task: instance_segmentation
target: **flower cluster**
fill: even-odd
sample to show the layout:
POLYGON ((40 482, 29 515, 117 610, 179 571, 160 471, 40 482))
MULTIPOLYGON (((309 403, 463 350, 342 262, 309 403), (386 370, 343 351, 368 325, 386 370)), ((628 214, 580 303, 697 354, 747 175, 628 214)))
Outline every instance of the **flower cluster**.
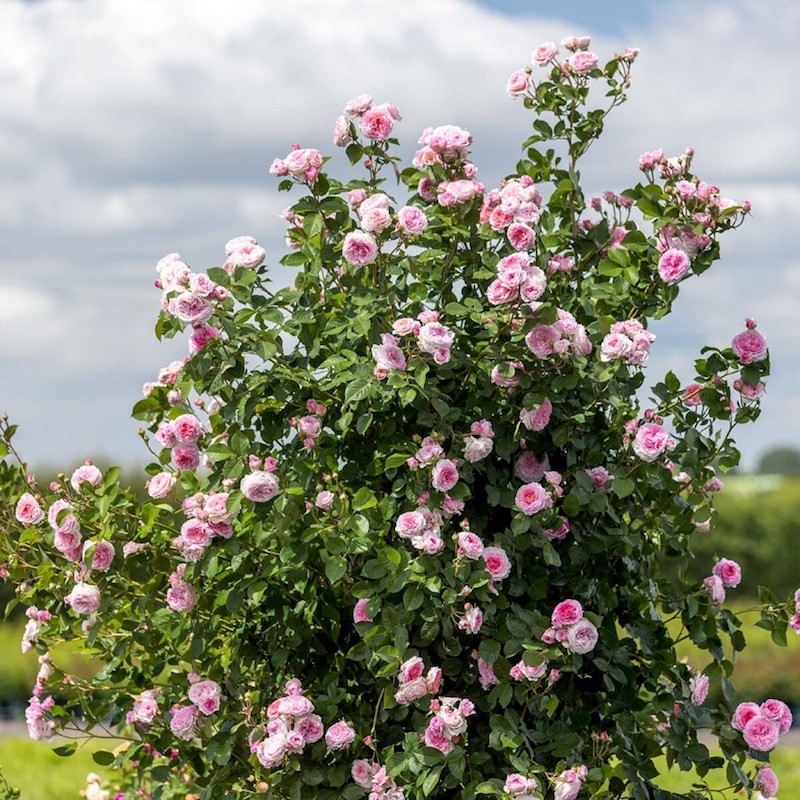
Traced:
POLYGON ((467 729, 467 718, 475 712, 474 704, 468 699, 463 699, 452 697, 441 697, 430 702, 430 709, 433 714, 424 733, 424 741, 427 746, 432 747, 447 755, 452 751, 459 738, 467 729))
POLYGON ((229 275, 233 275, 236 269, 254 269, 262 263, 266 257, 265 249, 259 245, 254 237, 245 235, 232 238, 225 245, 226 258, 222 266, 229 275))
POLYGON ((132 709, 126 715, 126 722, 132 725, 137 724, 146 728, 151 725, 158 714, 159 711, 157 699, 161 691, 157 689, 150 689, 141 692, 139 696, 135 698, 132 709))
POLYGON ((26 611, 27 622, 23 633, 21 644, 21 651, 24 653, 29 652, 38 639, 39 633, 43 625, 51 619, 51 615, 49 611, 39 609, 35 606, 31 606, 26 611))
POLYGON ((176 569, 169 577, 170 587, 167 591, 166 598, 168 607, 174 611, 178 612, 185 613, 191 610, 199 597, 195 587, 183 580, 186 564, 179 564, 176 569))
POLYGON ((361 133, 368 139, 378 142, 384 141, 390 137, 395 122, 402 119, 398 108, 390 103, 375 105, 372 96, 363 94, 349 100, 342 113, 337 119, 334 127, 333 142, 336 146, 343 147, 356 140, 356 123, 361 133))
POLYGON ((592 350, 592 345, 587 335, 585 327, 577 322, 572 314, 562 309, 557 309, 558 318, 553 324, 542 324, 534 326, 526 335, 525 341, 529 349, 537 358, 547 359, 554 355, 560 355, 587 356, 592 350))
POLYGON ((505 231, 509 242, 514 250, 521 251, 529 250, 533 245, 535 234, 532 226, 539 221, 542 198, 529 175, 502 181, 499 189, 492 190, 485 196, 480 215, 480 223, 488 223, 495 232, 505 231))
POLYGON ((554 781, 554 787, 555 791, 554 796, 555 800, 575 800, 579 793, 582 785, 586 780, 588 775, 588 769, 583 765, 578 765, 559 774, 554 781))
POLYGON ((314 713, 314 704, 304 695, 301 682, 297 679, 290 679, 285 686, 285 695, 272 702, 267 709, 268 723, 266 729, 266 736, 255 742, 251 733, 251 750, 264 767, 271 768, 282 763, 287 754, 301 754, 306 746, 320 740, 324 734, 324 726, 320 717, 314 713))
MULTIPOLYGON (((178 470, 193 470, 200 464, 200 456, 199 441, 205 433, 202 423, 194 414, 185 413, 170 421, 162 423, 156 432, 155 438, 164 447, 171 448, 171 462, 178 470)), ((160 478, 156 483, 155 491, 168 493, 169 489, 164 490, 168 479, 160 478)))
POLYGON ((468 131, 455 125, 444 125, 433 128, 426 128, 421 135, 417 143, 423 146, 415 153, 412 164, 416 167, 421 169, 435 165, 446 167, 462 164, 467 161, 469 148, 472 143, 472 134, 468 131))
POLYGON ((305 449, 312 450, 316 444, 316 440, 322 431, 322 420, 327 410, 325 406, 313 399, 309 399, 306 404, 306 409, 310 414, 297 419, 292 417, 291 424, 298 432, 298 434, 302 439, 305 449))
MULTIPOLYGON (((145 398, 149 397, 156 387, 168 388, 168 399, 171 405, 176 405, 183 400, 181 393, 176 389, 172 388, 179 377, 189 359, 187 358, 183 361, 175 360, 159 370, 155 384, 152 382, 146 382, 142 388, 142 393, 145 398)), ((210 330, 216 331, 216 329, 210 328, 210 330)))
POLYGON ((298 181, 312 183, 317 179, 322 162, 322 156, 318 150, 311 148, 302 148, 295 143, 288 155, 284 159, 276 158, 270 166, 270 173, 278 177, 290 176, 298 181))
MULTIPOLYGON (((438 509, 432 510, 426 506, 419 506, 416 511, 404 512, 399 515, 395 523, 395 531, 400 538, 408 539, 414 547, 430 555, 440 552, 444 547, 444 542, 441 536, 441 530, 443 522, 442 512, 438 509)), ((442 459, 448 464, 453 463, 442 459)))
POLYGON ((405 796, 403 789, 397 785, 393 778, 387 772, 385 767, 375 763, 371 763, 363 759, 358 759, 352 764, 351 774, 354 781, 357 785, 369 793, 370 800, 404 800, 405 796))
POLYGON ((228 492, 214 492, 207 494, 200 492, 186 498, 182 504, 183 511, 189 518, 181 527, 179 535, 172 542, 186 561, 194 562, 199 561, 215 537, 230 538, 233 532, 231 523, 235 515, 227 508, 229 497, 228 492))
POLYGON ((55 720, 47 713, 54 707, 55 703, 53 698, 49 696, 40 701, 38 697, 35 695, 30 698, 25 712, 26 722, 30 737, 35 740, 48 740, 52 739, 55 733, 56 725, 55 720))
POLYGON ((442 676, 442 670, 438 667, 431 667, 426 674, 423 674, 425 667, 422 657, 414 656, 401 664, 398 676, 399 687, 395 695, 396 703, 403 705, 413 702, 429 694, 434 695, 439 692, 442 676))
POLYGON ((517 252, 501 259, 497 266, 498 277, 487 287, 487 301, 493 305, 501 305, 519 299, 535 308, 539 299, 545 291, 547 280, 544 272, 538 267, 531 264, 529 255, 524 252, 517 252))
POLYGON ((724 602, 726 594, 725 589, 737 587, 742 579, 741 569, 738 563, 728 559, 722 558, 714 565, 711 575, 704 579, 703 584, 711 599, 715 603, 720 603, 724 602))
POLYGON ((645 329, 638 320, 631 319, 611 324, 610 333, 604 337, 600 349, 600 361, 609 362, 615 360, 624 360, 626 364, 641 365, 647 362, 651 345, 657 337, 645 329))
POLYGON ((514 800, 535 800, 533 793, 538 789, 538 783, 535 778, 527 778, 518 773, 514 773, 507 776, 502 790, 514 800))
POLYGON ((551 625, 542 636, 542 640, 548 644, 559 642, 569 651, 578 654, 586 654, 594 649, 599 637, 597 629, 583 614, 583 610, 579 600, 569 599, 557 604, 551 616, 551 625))
POLYGON ((739 704, 735 710, 730 723, 734 729, 741 732, 748 747, 759 752, 769 752, 778 744, 780 737, 790 729, 792 724, 792 713, 786 704, 779 700, 769 699, 759 705, 752 702, 746 702, 739 704))
POLYGON ((471 423, 470 432, 472 435, 465 437, 463 453, 465 460, 473 464, 478 462, 489 456, 493 449, 494 443, 494 431, 490 421, 483 419, 471 423))

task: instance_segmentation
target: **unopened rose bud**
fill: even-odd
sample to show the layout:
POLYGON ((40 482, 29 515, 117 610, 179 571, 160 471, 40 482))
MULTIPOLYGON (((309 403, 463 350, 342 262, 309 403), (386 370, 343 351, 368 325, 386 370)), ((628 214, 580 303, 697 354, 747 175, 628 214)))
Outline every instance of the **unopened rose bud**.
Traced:
POLYGON ((746 318, 745 323, 747 329, 752 330, 756 328, 757 327, 757 323, 755 319, 751 318, 746 318))

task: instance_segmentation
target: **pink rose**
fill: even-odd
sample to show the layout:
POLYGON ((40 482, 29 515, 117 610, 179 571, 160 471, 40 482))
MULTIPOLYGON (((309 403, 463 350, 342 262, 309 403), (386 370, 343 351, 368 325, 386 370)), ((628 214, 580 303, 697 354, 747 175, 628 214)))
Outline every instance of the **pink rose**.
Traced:
POLYGON ((335 495, 329 491, 325 490, 318 493, 315 499, 315 506, 321 510, 326 511, 330 510, 333 506, 335 499, 335 495))
POLYGON ((549 461, 546 455, 540 458, 531 451, 524 451, 517 456, 515 462, 514 473, 517 478, 528 483, 541 480, 544 476, 545 472, 549 470, 549 461))
POLYGON ((24 526, 28 526, 37 524, 44 519, 44 513, 34 496, 26 492, 21 496, 16 505, 15 512, 16 519, 24 526))
POLYGON ((160 499, 167 497, 174 487, 177 481, 176 477, 172 474, 168 472, 161 472, 149 479, 146 484, 148 494, 151 498, 160 499))
POLYGON ((666 429, 654 423, 646 423, 637 429, 633 444, 633 449, 637 456, 646 462, 653 462, 667 450, 671 448, 672 441, 666 429))
POLYGON ((276 494, 279 488, 279 480, 273 473, 264 471, 255 471, 241 479, 240 489, 245 497, 254 502, 266 502, 273 498, 276 494))
POLYGON ((511 564, 507 554, 501 547, 494 546, 484 548, 483 555, 486 570, 490 575, 493 580, 502 580, 509 576, 511 572, 511 564))
POLYGON ((71 485, 76 492, 80 492, 81 484, 86 483, 95 488, 102 482, 102 473, 95 465, 88 463, 78 467, 73 473, 70 480, 71 485))
POLYGON ((507 237, 512 247, 518 251, 526 251, 532 246, 534 237, 533 229, 523 223, 512 223, 507 230, 507 237))
POLYGON ((531 482, 520 487, 516 493, 515 504, 525 515, 531 516, 543 510, 551 508, 553 504, 552 498, 549 492, 540 484, 536 482, 531 482))
POLYGON ((737 334, 732 341, 732 347, 734 354, 740 363, 745 365, 765 359, 767 355, 767 344, 765 339, 759 332, 754 329, 748 329, 737 334))
POLYGON ((423 232, 428 226, 428 219, 424 212, 412 206, 405 206, 398 211, 398 225, 403 232, 408 235, 417 235, 423 232))
POLYGON ((558 604, 554 609, 551 616, 552 625, 557 629, 573 625, 583 618, 583 610, 579 601, 572 599, 568 599, 558 604))
POLYGON ((198 296, 188 291, 184 291, 169 302, 168 311, 185 324, 198 325, 207 322, 213 312, 213 304, 206 298, 198 296))
POLYGON ((772 750, 777 745, 780 735, 780 731, 778 723, 761 716, 753 716, 744 727, 742 734, 747 745, 754 750, 765 752, 772 750))
POLYGON ((298 430, 304 437, 309 436, 313 438, 319 436, 322 428, 320 420, 314 416, 303 416, 298 422, 298 430))
POLYGON ((369 598, 362 598, 357 601, 353 611, 353 619, 355 623, 369 622, 373 622, 373 618, 368 616, 366 609, 369 602, 369 598))
POLYGON ((441 459, 436 462, 432 471, 432 485, 438 491, 443 492, 447 492, 455 486, 459 479, 459 474, 457 468, 456 460, 441 459))
POLYGON ((749 721, 753 718, 762 715, 760 707, 758 704, 751 702, 746 702, 738 705, 734 712, 731 722, 733 728, 741 732, 749 721))
POLYGON ((525 70, 517 70, 510 75, 507 82, 506 90, 508 95, 512 97, 520 96, 526 93, 530 84, 530 78, 528 74, 525 70))
POLYGON ((367 791, 371 790, 373 774, 372 765, 364 759, 359 759, 354 761, 351 770, 351 776, 356 784, 367 791))
POLYGON ((200 459, 200 455, 198 447, 194 444, 179 444, 171 449, 171 460, 173 465, 180 470, 190 470, 194 469, 199 465, 200 459))
POLYGON ((91 564, 91 569, 98 571, 105 571, 109 569, 113 561, 115 554, 115 549, 112 543, 106 540, 102 540, 95 543, 90 542, 86 542, 84 546, 84 557, 89 549, 93 546, 93 550, 91 564))
POLYGON ((544 42, 535 49, 532 56, 532 62, 539 66, 545 66, 554 59, 558 52, 556 45, 552 42, 544 42))
POLYGON ((395 530, 400 538, 409 538, 422 534, 426 527, 426 521, 425 517, 421 512, 415 511, 401 513, 395 524, 395 530))
POLYGON ((561 333, 559 329, 551 325, 538 325, 531 329, 525 337, 525 342, 533 354, 542 359, 547 358, 556 352, 555 345, 561 338, 561 333))
POLYGON ((368 233, 361 231, 354 231, 347 234, 344 241, 342 253, 345 260, 349 263, 355 266, 365 266, 371 264, 377 256, 378 252, 377 244, 374 238, 368 233))
POLYGON ((598 59, 597 55, 591 52, 578 52, 570 57, 569 62, 570 67, 578 74, 586 74, 595 68, 598 63, 598 59))
POLYGON ((170 728, 173 734, 179 739, 185 741, 189 741, 194 738, 197 715, 197 708, 193 706, 175 706, 172 710, 170 722, 170 728))
POLYGON ((343 113, 350 116, 361 116, 372 107, 373 101, 373 97, 368 94, 361 94, 349 100, 344 108, 343 113))
POLYGON ((440 751, 442 754, 447 755, 451 752, 454 746, 451 740, 448 736, 446 726, 443 720, 438 716, 434 716, 430 721, 424 735, 424 741, 427 746, 432 747, 440 751))
POLYGON ((477 634, 481 629, 483 622, 483 613, 481 609, 468 603, 465 606, 465 612, 464 617, 458 622, 458 628, 472 634, 477 634))
POLYGON ((176 440, 180 443, 196 443, 203 433, 203 427, 198 418, 191 414, 185 414, 178 417, 171 422, 171 426, 176 440))
POLYGON ((400 683, 408 683, 413 681, 422 677, 424 670, 424 663, 421 657, 414 656, 401 664, 398 677, 400 683))
POLYGON ((329 727, 325 735, 325 741, 331 750, 339 750, 346 749, 354 740, 356 735, 354 729, 344 721, 342 720, 329 727))
POLYGON ((304 718, 297 720, 297 730, 302 736, 304 743, 313 743, 320 740, 324 734, 324 726, 320 717, 315 714, 307 714, 304 718))
POLYGON ((99 589, 95 586, 81 582, 78 582, 64 599, 67 604, 77 613, 81 615, 88 615, 96 613, 100 606, 101 599, 99 589))
POLYGON ((350 123, 344 115, 340 115, 336 120, 333 133, 333 142, 336 147, 344 147, 352 141, 353 141, 350 123))
POLYGON ((761 767, 755 777, 754 786, 757 790, 761 791, 766 798, 774 798, 779 789, 779 782, 777 777, 771 767, 765 765, 761 767))
POLYGON ((381 106, 375 106, 366 111, 361 118, 360 128, 363 134, 374 141, 382 141, 387 139, 391 135, 394 122, 393 116, 388 108, 381 106))
POLYGON ((382 231, 388 227, 391 223, 391 215, 387 209, 378 207, 366 209, 362 206, 360 217, 361 228, 368 233, 373 233, 382 231))
POLYGON ((741 569, 737 562, 722 558, 714 566, 712 570, 713 575, 718 576, 726 588, 734 588, 738 586, 741 580, 741 569))
POLYGON ((597 629, 587 618, 582 618, 568 627, 567 634, 566 647, 572 652, 579 654, 585 654, 593 650, 597 643, 599 636, 597 629))
POLYGON ((669 285, 676 284, 688 274, 690 267, 690 259, 686 252, 680 249, 674 248, 670 248, 663 253, 660 258, 658 264, 658 271, 660 276, 665 283, 669 285))
POLYGON ((471 463, 475 463, 485 458, 492 452, 493 446, 493 440, 488 437, 473 437, 469 436, 464 439, 464 450, 463 452, 465 460, 471 463))
POLYGON ((711 575, 704 579, 703 584, 712 602, 719 604, 720 603, 724 602, 726 595, 724 585, 720 577, 716 575, 711 575))
POLYGON ((191 610, 197 600, 197 592, 191 585, 181 580, 180 579, 167 590, 166 598, 168 607, 176 612, 185 613, 191 610))
POLYGON ((699 674, 693 676, 690 680, 691 702, 697 706, 701 705, 707 697, 709 688, 709 675, 699 674))
POLYGON ((453 332, 445 326, 435 321, 431 321, 422 325, 418 335, 418 342, 420 349, 424 352, 435 355, 439 350, 449 350, 452 346, 455 337, 453 332))
POLYGON ((600 361, 605 362, 625 358, 631 351, 634 345, 633 341, 625 335, 621 333, 611 333, 605 336, 601 344, 600 353, 600 361))
POLYGON ((516 773, 507 776, 503 787, 505 792, 515 795, 520 794, 527 791, 528 787, 528 780, 521 775, 516 773))
POLYGON ((520 413, 520 419, 522 423, 528 430, 536 432, 543 430, 549 423, 552 411, 552 402, 546 397, 539 406, 530 410, 523 409, 520 413))
POLYGON ((761 704, 760 708, 761 714, 765 717, 778 723, 781 736, 792 727, 792 714, 787 704, 782 701, 774 699, 768 699, 761 704))
POLYGON ((195 682, 190 686, 188 694, 189 700, 205 715, 209 715, 216 712, 219 708, 222 697, 220 687, 215 681, 209 680, 200 680, 195 682))
POLYGON ((481 557, 484 551, 484 546, 482 541, 479 536, 469 531, 463 531, 458 533, 458 551, 471 559, 476 560, 481 557))

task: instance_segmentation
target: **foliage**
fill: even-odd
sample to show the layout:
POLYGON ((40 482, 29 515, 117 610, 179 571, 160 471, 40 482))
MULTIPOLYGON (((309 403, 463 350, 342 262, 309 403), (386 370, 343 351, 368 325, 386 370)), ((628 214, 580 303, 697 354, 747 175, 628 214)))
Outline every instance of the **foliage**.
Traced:
MULTIPOLYGON (((584 198, 578 167, 611 109, 625 99, 634 50, 600 65, 584 40, 571 40, 566 61, 547 45, 535 51, 539 80, 520 70, 508 86, 536 116, 521 159, 499 190, 486 193, 467 157, 471 135, 451 125, 427 130, 412 167, 398 167, 392 130, 400 115, 393 106, 355 97, 336 124, 335 140, 367 176, 344 184, 327 175, 321 154, 299 147, 272 165, 282 190, 304 190, 290 209, 286 266, 299 268, 293 287, 271 290, 261 248, 247 236, 229 241, 224 266, 193 274, 176 253, 158 263, 164 306, 155 331, 163 338, 190 327, 190 360, 167 366, 134 409, 153 454, 147 503, 120 485, 117 471, 84 467, 46 488, 7 461, 0 472, 6 496, 21 500, 3 509, 3 558, 32 623, 27 638, 44 659, 28 712, 32 734, 119 735, 132 743, 125 752, 95 754, 99 763, 126 763, 157 784, 172 774, 154 753, 172 753, 201 799, 269 793, 286 798, 471 798, 481 796, 674 798, 654 786, 658 757, 702 775, 723 768, 730 786, 753 787, 745 740, 731 725, 733 664, 722 646, 745 647, 737 616, 721 603, 733 567, 703 584, 686 577, 696 531, 710 520, 715 473, 739 462, 730 431, 756 418, 769 357, 752 320, 727 348, 708 347, 696 363, 697 383, 685 390, 671 373, 653 388, 653 409, 640 409, 637 398, 652 337, 646 323, 669 313, 683 280, 702 273, 719 257, 718 235, 739 224, 748 210, 692 175, 690 150, 675 159, 645 153, 642 184, 604 198, 584 198), (92 680, 68 679, 48 651, 59 640, 78 640, 104 667, 92 680), (676 641, 688 638, 708 655, 704 673, 723 684, 721 705, 703 704, 696 677, 676 654, 676 641), (700 728, 719 735, 720 757, 697 740, 700 728), (681 563, 676 580, 660 571, 664 552, 681 563), (393 174, 409 201, 388 196, 393 174)), ((791 606, 766 595, 766 623, 784 637, 791 606)))

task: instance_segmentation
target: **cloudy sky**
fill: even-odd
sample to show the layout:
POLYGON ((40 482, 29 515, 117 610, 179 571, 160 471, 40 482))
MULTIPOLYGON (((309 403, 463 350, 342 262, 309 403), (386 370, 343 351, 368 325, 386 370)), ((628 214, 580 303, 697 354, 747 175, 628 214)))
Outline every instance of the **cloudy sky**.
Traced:
MULTIPOLYGON (((156 260, 176 250, 197 270, 220 263, 224 243, 234 235, 254 234, 275 264, 283 251, 279 212, 285 203, 266 167, 295 141, 332 154, 331 127, 347 98, 364 91, 400 107, 404 118, 397 131, 408 154, 423 127, 450 122, 467 127, 475 136, 474 159, 488 187, 512 170, 531 120, 503 91, 508 73, 526 64, 535 45, 571 34, 590 34, 601 59, 628 45, 642 48, 630 101, 610 122, 605 139, 592 152, 584 173, 592 190, 619 189, 636 182, 638 153, 663 146, 669 155, 694 146, 696 172, 731 197, 752 200, 754 216, 723 240, 723 259, 713 271, 685 285, 675 314, 660 324, 648 374, 653 382, 669 367, 688 381, 692 362, 703 343, 726 346, 748 316, 755 316, 770 343, 773 369, 762 419, 738 435, 748 465, 772 444, 800 445, 800 263, 794 234, 800 227, 800 190, 796 132, 800 118, 794 83, 800 66, 800 5, 779 0, 638 0, 554 2, 550 0, 293 0, 289 2, 186 0, 0 0, 0 407, 22 425, 18 442, 32 463, 70 467, 87 456, 131 464, 144 456, 128 410, 160 366, 185 353, 185 341, 158 344, 152 334, 160 293, 152 287, 156 260)), ((288 284, 292 276, 277 266, 275 279, 288 284)))

